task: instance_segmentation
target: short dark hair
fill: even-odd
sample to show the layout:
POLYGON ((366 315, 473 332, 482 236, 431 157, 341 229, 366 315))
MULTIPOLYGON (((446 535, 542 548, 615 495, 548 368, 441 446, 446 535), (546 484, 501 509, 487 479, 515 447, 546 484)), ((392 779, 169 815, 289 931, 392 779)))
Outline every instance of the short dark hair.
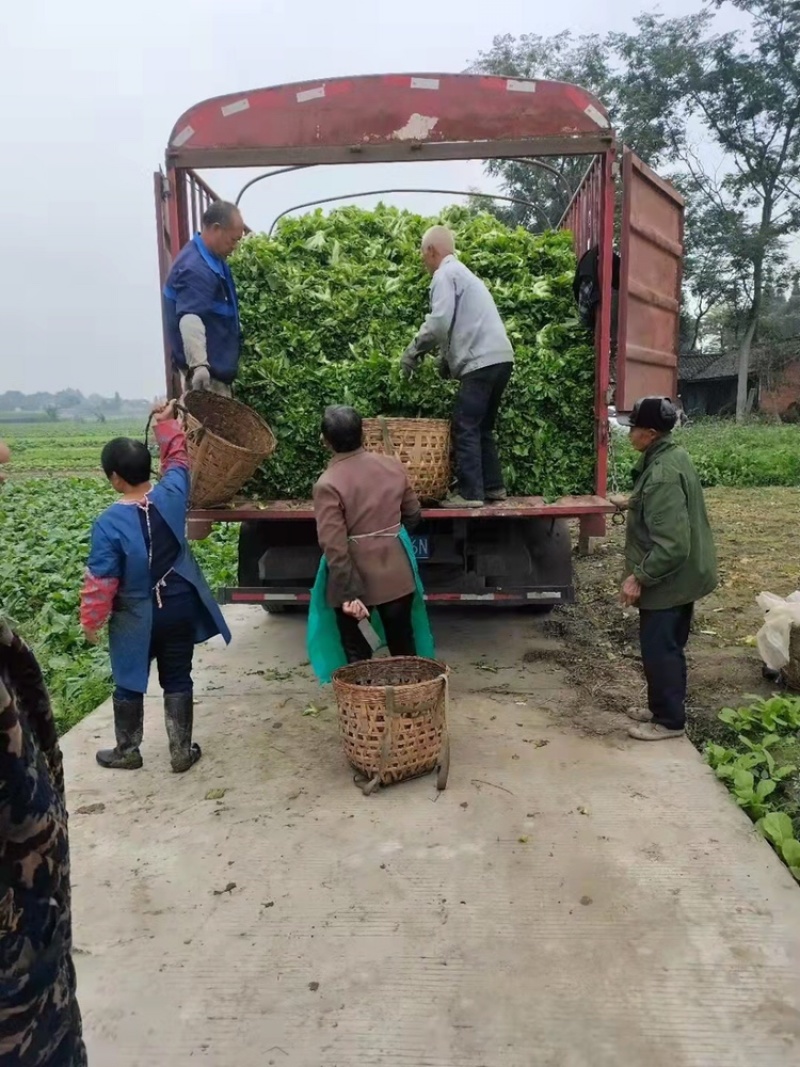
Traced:
POLYGON ((343 453, 355 451, 363 446, 363 428, 362 417, 353 407, 339 405, 326 407, 323 417, 321 431, 325 440, 336 453, 343 453))
POLYGON ((239 209, 235 204, 222 200, 218 200, 211 203, 202 216, 202 225, 204 229, 210 228, 215 225, 219 225, 223 229, 230 227, 233 223, 236 216, 240 214, 239 209))
POLYGON ((148 448, 143 442, 125 437, 118 437, 108 442, 104 447, 101 454, 101 463, 107 478, 115 473, 131 486, 138 486, 150 480, 152 471, 152 458, 148 448))

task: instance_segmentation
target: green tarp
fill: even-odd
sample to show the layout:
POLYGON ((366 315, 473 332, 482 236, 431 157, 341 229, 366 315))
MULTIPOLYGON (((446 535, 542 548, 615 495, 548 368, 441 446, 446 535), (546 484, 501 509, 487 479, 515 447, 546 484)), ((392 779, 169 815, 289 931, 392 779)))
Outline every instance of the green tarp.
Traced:
MULTIPOLYGON (((323 555, 311 595, 307 633, 308 656, 315 674, 322 684, 329 683, 335 670, 347 664, 340 637, 334 609, 328 605, 326 595, 328 572, 327 563, 323 555)), ((411 563, 416 583, 416 589, 412 609, 412 620, 417 656, 435 659, 435 648, 424 598, 424 592, 410 538, 405 530, 401 528, 399 539, 405 549, 411 563)), ((381 638, 385 642, 385 635, 378 611, 374 611, 369 620, 381 638)))

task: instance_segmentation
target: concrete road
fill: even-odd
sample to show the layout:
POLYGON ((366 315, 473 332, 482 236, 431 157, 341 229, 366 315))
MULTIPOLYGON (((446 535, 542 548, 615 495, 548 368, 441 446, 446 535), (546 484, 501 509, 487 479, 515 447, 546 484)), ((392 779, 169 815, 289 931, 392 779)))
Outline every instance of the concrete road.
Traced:
POLYGON ((110 773, 95 766, 94 750, 111 738, 111 710, 103 707, 63 739, 70 792, 77 962, 91 1067, 700 1067, 777 1067, 800 1061, 800 890, 686 741, 637 746, 620 732, 595 737, 573 721, 576 694, 549 654, 554 646, 535 619, 503 614, 438 616, 439 652, 454 668, 452 719, 453 756, 449 787, 438 796, 431 777, 361 796, 341 755, 331 695, 318 689, 304 666, 303 621, 242 609, 230 614, 236 641, 227 651, 211 646, 199 657, 197 734, 205 758, 186 776, 170 775, 159 699, 148 699, 143 771, 110 773))

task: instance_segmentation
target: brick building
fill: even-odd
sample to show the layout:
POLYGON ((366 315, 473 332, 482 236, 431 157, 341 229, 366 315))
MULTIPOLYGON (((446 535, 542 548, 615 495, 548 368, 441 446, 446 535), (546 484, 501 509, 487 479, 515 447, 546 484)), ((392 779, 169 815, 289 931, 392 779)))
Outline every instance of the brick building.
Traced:
MULTIPOLYGON (((797 418, 800 414, 800 337, 754 349, 751 358, 749 388, 754 391, 753 409, 767 414, 797 418)), ((738 352, 683 355, 680 360, 678 390, 688 416, 714 415, 723 416, 735 414, 737 387, 737 368, 738 352)))

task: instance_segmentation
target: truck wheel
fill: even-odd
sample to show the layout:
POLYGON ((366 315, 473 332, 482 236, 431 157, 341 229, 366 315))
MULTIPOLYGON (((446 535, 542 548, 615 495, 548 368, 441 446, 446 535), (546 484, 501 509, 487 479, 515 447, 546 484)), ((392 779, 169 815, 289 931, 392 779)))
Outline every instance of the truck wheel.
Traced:
POLYGON ((267 614, 273 616, 286 614, 288 605, 276 603, 262 602, 262 608, 267 614))

